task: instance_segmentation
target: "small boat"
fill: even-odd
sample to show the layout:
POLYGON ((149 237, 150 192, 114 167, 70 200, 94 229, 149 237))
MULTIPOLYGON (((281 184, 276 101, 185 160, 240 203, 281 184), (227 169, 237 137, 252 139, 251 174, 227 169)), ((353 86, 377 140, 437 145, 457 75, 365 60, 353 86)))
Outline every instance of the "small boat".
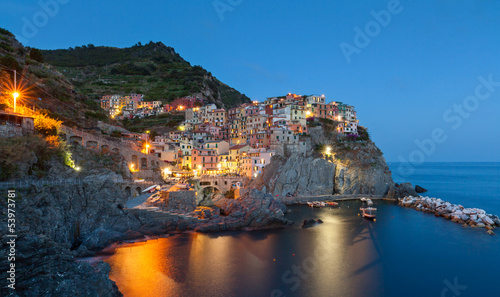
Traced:
POLYGON ((153 192, 157 190, 158 185, 154 185, 154 186, 149 187, 142 191, 143 193, 148 192, 152 193, 153 192))
POLYGON ((332 206, 338 206, 338 202, 326 202, 327 205, 332 206))
POLYGON ((324 202, 315 201, 313 202, 307 202, 307 204, 309 207, 313 207, 318 208, 327 206, 328 205, 324 202))
POLYGON ((360 209, 362 212, 362 217, 365 218, 374 220, 376 217, 376 208, 369 207, 367 208, 360 208, 360 209))
POLYGON ((359 199, 362 201, 360 202, 367 202, 367 198, 363 197, 359 199))
POLYGON ((373 205, 373 201, 369 198, 367 198, 366 201, 368 206, 369 206, 373 205))

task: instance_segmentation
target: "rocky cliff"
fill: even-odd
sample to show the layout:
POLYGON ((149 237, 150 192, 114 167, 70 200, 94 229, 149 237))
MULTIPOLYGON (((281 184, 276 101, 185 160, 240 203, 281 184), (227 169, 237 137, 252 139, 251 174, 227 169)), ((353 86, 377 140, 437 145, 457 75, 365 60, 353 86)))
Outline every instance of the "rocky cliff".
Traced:
POLYGON ((355 141, 350 141, 342 137, 338 137, 334 131, 335 126, 331 123, 322 123, 321 126, 309 128, 310 137, 303 138, 307 143, 307 153, 303 154, 295 153, 273 157, 271 163, 265 167, 263 174, 252 183, 250 187, 264 190, 275 195, 284 196, 288 194, 307 195, 352 194, 371 194, 386 195, 394 184, 392 180, 391 173, 381 152, 378 148, 370 139, 355 141))
MULTIPOLYGON (((208 221, 198 225, 194 229, 201 232, 209 232, 233 230, 237 230, 245 228, 254 229, 262 229, 282 227, 293 223, 286 219, 284 214, 287 212, 287 207, 282 203, 276 200, 270 195, 255 189, 253 189, 236 199, 227 199, 219 196, 214 199, 215 206, 206 217, 208 221), (217 210, 214 213, 213 209, 217 210)), ((204 217, 207 213, 203 213, 204 217)))

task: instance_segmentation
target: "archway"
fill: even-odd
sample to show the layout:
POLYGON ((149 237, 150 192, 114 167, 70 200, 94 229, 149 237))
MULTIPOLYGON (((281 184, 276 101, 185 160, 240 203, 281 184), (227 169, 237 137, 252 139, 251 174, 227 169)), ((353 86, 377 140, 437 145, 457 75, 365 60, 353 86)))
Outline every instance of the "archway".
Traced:
POLYGON ((142 194, 142 191, 141 187, 137 187, 136 190, 137 194, 140 195, 142 194))
POLYGON ((95 149, 93 148, 98 148, 98 143, 95 141, 87 141, 86 144, 86 148, 90 148, 95 149))
POLYGON ((79 136, 71 136, 69 139, 70 144, 78 144, 82 145, 83 141, 83 138, 79 136))
POLYGON ((131 165, 133 165, 134 169, 138 169, 137 170, 139 169, 138 156, 136 155, 132 155, 131 158, 131 165))
POLYGON ((126 196, 129 197, 133 194, 132 193, 131 187, 127 186, 124 191, 126 196))
POLYGON ((140 167, 142 169, 147 169, 147 159, 145 158, 141 158, 140 167))
POLYGON ((106 153, 110 152, 109 151, 109 146, 107 145, 102 145, 101 148, 101 152, 106 153))

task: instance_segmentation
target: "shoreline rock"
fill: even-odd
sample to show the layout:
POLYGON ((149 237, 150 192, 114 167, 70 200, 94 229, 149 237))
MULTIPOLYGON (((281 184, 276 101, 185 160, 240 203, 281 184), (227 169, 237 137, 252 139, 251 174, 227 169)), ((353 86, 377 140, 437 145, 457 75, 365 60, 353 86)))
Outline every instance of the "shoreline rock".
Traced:
MULTIPOLYGON (((63 292, 65 296, 122 296, 114 282, 109 279, 109 265, 103 262, 93 264, 77 261, 77 257, 91 256, 115 243, 188 231, 211 232, 234 230, 248 230, 282 228, 293 224, 284 217, 287 210, 286 206, 269 195, 253 189, 238 199, 221 199, 215 203, 219 209, 201 211, 200 218, 143 209, 123 209, 126 200, 119 186, 108 180, 94 182, 86 182, 81 185, 71 186, 32 187, 28 190, 17 190, 19 198, 15 207, 23 211, 18 212, 16 219, 23 223, 17 224, 18 248, 16 260, 16 290, 14 294, 4 286, 0 290, 0 296, 48 296, 55 292, 63 292)), ((7 238, 3 237, 0 252, 0 257, 7 258, 7 238)), ((0 212, 6 212, 6 201, 0 201, 0 212)), ((0 270, 7 271, 7 261, 0 262, 0 270)))
POLYGON ((405 183, 399 184, 395 183, 390 189, 386 197, 390 199, 397 199, 409 196, 418 196, 418 195, 411 183, 407 182, 405 183))
POLYGON ((415 189, 416 193, 423 193, 428 191, 428 190, 418 185, 415 185, 415 189))
POLYGON ((303 221, 302 228, 309 228, 315 226, 319 224, 321 224, 324 222, 320 219, 306 219, 303 221))
POLYGON ((489 234, 494 235, 493 231, 496 227, 500 227, 500 219, 497 215, 487 214, 484 210, 476 208, 466 208, 463 206, 450 203, 437 198, 433 198, 418 196, 406 196, 406 197, 398 199, 398 204, 402 206, 413 208, 420 211, 433 212, 436 217, 443 217, 452 221, 453 222, 461 224, 465 227, 468 226, 478 228, 486 228, 489 234))

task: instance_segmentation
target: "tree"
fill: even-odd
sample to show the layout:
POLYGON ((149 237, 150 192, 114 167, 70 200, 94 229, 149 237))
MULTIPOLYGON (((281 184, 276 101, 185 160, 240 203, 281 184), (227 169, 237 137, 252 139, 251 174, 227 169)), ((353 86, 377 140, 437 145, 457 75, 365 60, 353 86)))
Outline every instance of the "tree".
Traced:
POLYGON ((41 134, 46 136, 53 135, 57 135, 57 132, 60 127, 62 123, 62 121, 57 120, 50 117, 46 114, 42 113, 41 114, 35 115, 34 124, 35 129, 41 134))
POLYGON ((159 134, 155 131, 157 130, 153 130, 150 132, 150 136, 149 136, 152 142, 153 140, 154 142, 155 137, 159 134))
POLYGON ((41 63, 45 62, 44 61, 42 53, 39 49, 33 48, 31 48, 30 53, 30 58, 41 63))
POLYGON ((19 72, 22 72, 22 69, 20 65, 16 59, 10 55, 6 55, 0 58, 0 64, 6 67, 11 69, 16 70, 19 72))

